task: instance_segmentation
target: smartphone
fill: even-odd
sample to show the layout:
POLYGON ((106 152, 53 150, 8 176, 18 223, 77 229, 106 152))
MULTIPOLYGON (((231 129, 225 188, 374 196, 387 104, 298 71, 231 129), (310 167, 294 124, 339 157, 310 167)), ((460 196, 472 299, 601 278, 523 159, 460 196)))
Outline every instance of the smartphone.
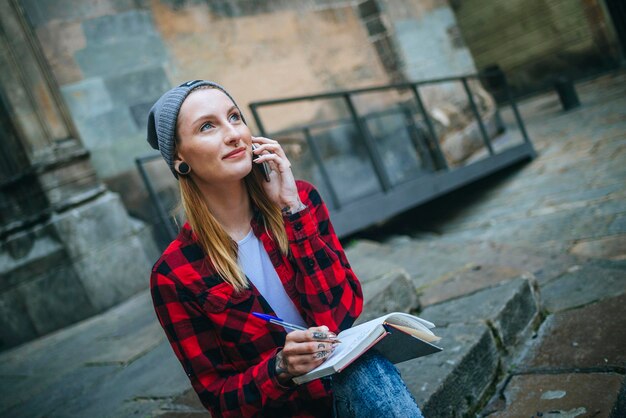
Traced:
MULTIPOLYGON (((260 165, 256 164, 253 165, 259 166, 259 169, 263 170, 263 175, 266 181, 270 183, 270 173, 271 169, 268 162, 264 162, 260 165)), ((252 148, 253 152, 257 147, 258 149, 258 144, 252 143, 252 148)), ((253 161, 257 159, 259 156, 253 153, 252 155, 253 157, 253 161)))

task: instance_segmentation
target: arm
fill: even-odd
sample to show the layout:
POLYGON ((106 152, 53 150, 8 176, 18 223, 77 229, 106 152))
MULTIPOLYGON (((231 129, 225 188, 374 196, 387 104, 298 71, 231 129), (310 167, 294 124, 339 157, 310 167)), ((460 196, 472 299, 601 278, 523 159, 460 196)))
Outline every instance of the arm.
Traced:
POLYGON ((291 164, 277 141, 262 137, 252 137, 253 142, 259 145, 253 152, 259 156, 254 162, 259 165, 267 160, 272 168, 271 181, 263 185, 269 197, 282 208, 294 209, 300 206, 300 201, 308 207, 291 215, 283 216, 284 222, 289 243, 289 250, 293 257, 296 273, 295 283, 297 289, 301 295, 302 305, 310 316, 309 320, 318 325, 326 325, 334 333, 350 327, 361 312, 363 303, 361 287, 348 262, 344 252, 331 224, 328 211, 317 190, 309 183, 295 181, 291 169, 291 164))
POLYGON ((286 230, 289 241, 289 246, 296 269, 296 287, 306 301, 305 306, 309 306, 315 317, 314 321, 329 327, 331 331, 337 332, 350 327, 362 311, 363 299, 360 283, 351 268, 330 220, 328 210, 316 189, 307 182, 297 181, 300 200, 306 204, 306 208, 292 215, 284 216, 286 230))
POLYGON ((151 281, 151 293, 157 317, 166 334, 176 356, 181 363, 202 403, 211 412, 212 416, 235 417, 243 417, 255 415, 267 405, 279 403, 292 393, 293 388, 281 385, 276 376, 276 353, 262 360, 257 364, 242 372, 238 371, 223 357, 217 336, 211 323, 191 293, 166 275, 153 270, 151 281))

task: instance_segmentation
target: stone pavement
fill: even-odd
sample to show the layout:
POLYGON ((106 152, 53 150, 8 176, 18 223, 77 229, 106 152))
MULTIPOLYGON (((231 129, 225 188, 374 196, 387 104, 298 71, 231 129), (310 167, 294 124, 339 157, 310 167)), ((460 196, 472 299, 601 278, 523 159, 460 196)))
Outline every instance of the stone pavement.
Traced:
MULTIPOLYGON (((395 310, 416 312, 437 324, 444 352, 400 364, 399 369, 427 417, 475 415, 501 417, 616 417, 626 415, 626 249, 626 73, 622 72, 577 85, 583 107, 566 113, 561 111, 556 94, 550 93, 524 101, 520 107, 539 157, 392 220, 384 228, 386 235, 371 229, 347 244, 348 257, 364 285, 367 302, 364 317, 395 310)), ((207 417, 154 317, 148 292, 143 292, 101 315, 0 354, 0 415, 10 417, 207 417)))
POLYGON ((438 324, 444 353, 403 363, 399 367, 426 416, 567 417, 626 417, 626 215, 626 76, 624 72, 577 85, 583 107, 569 112, 562 112, 556 94, 547 94, 525 101, 520 107, 539 157, 402 216, 386 224, 384 234, 368 230, 350 247, 349 257, 359 274, 368 279, 393 266, 403 266, 419 293, 420 315, 438 324), (389 230, 397 235, 388 239, 389 230))

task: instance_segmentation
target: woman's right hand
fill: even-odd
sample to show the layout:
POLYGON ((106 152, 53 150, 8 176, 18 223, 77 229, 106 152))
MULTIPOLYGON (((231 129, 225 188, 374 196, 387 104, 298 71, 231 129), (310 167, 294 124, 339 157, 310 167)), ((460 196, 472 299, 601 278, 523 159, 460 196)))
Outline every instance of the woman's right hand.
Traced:
POLYGON ((305 331, 293 331, 287 334, 285 344, 282 350, 277 354, 276 363, 276 371, 278 378, 281 383, 286 383, 293 377, 304 374, 315 368, 325 361, 334 351, 338 342, 337 337, 334 333, 329 332, 329 328, 325 326, 319 327, 312 327, 305 331))

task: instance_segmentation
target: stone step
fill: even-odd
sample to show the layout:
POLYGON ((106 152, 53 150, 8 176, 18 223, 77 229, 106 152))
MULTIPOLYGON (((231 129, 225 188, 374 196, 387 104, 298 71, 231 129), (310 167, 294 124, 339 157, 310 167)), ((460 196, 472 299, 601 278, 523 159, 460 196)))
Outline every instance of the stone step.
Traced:
POLYGON ((569 267, 582 264, 586 259, 574 254, 563 253, 560 249, 542 248, 515 243, 505 243, 486 240, 464 241, 454 241, 431 234, 420 238, 410 238, 406 236, 392 237, 383 243, 360 239, 348 247, 346 253, 357 276, 364 282, 374 279, 393 269, 401 268, 407 271, 417 289, 423 293, 421 303, 425 306, 480 289, 528 273, 535 277, 540 285, 564 273, 569 267))
POLYGON ((624 377, 626 370, 626 332, 626 294, 617 297, 605 299, 586 306, 556 313, 547 317, 528 348, 516 361, 517 365, 507 375, 502 386, 484 410, 482 414, 495 417, 524 416, 575 416, 620 417, 626 416, 626 381, 624 377))
POLYGON ((407 272, 402 269, 394 269, 378 278, 362 284, 364 303, 363 310, 355 324, 359 324, 392 312, 410 312, 418 309, 419 305, 416 290, 407 272))
POLYGON ((397 365, 407 385, 423 410, 425 416, 441 417, 458 416, 473 413, 495 385, 499 368, 511 354, 512 347, 523 339, 537 322, 539 317, 538 296, 535 283, 527 279, 519 278, 465 296, 428 307, 421 312, 419 316, 436 323, 435 333, 443 337, 439 344, 444 348, 443 352, 405 362, 397 365))
POLYGON ((188 379, 174 356, 156 319, 148 291, 144 291, 112 309, 82 322, 10 350, 0 355, 0 387, 3 395, 0 399, 0 415, 13 417, 74 416, 105 416, 103 411, 111 411, 134 399, 150 399, 176 396, 189 388, 188 379), (153 385, 158 381, 168 385, 153 385))
POLYGON ((541 288, 544 307, 550 312, 556 312, 586 305, 595 301, 620 295, 626 291, 626 260, 591 260, 581 265, 573 265, 568 271, 556 278, 544 284, 541 288))

